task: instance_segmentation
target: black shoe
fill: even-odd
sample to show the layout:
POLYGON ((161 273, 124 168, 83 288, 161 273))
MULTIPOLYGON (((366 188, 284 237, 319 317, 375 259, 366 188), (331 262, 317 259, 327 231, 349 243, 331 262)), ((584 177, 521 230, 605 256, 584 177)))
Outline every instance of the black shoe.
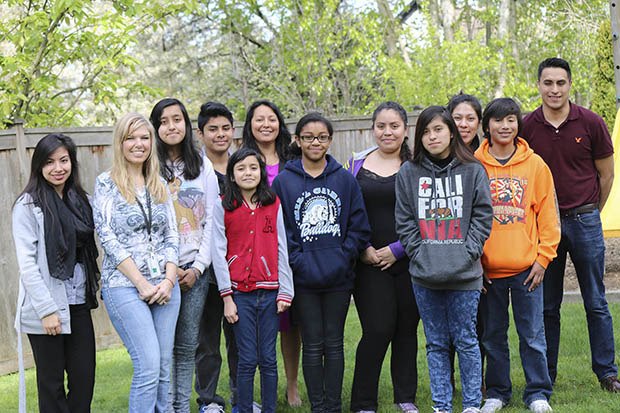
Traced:
POLYGON ((618 376, 610 376, 600 380, 600 384, 602 389, 613 393, 620 393, 620 382, 617 377, 618 376))

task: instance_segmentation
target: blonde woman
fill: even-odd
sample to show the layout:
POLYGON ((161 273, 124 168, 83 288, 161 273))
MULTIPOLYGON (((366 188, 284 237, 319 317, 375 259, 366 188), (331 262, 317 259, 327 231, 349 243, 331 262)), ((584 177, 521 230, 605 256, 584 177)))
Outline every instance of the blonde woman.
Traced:
POLYGON ((129 113, 121 118, 115 125, 113 143, 113 164, 111 170, 100 175, 96 181, 94 199, 94 222, 104 253, 102 276, 102 296, 113 325, 127 348, 132 360, 134 370, 129 399, 129 412, 165 412, 170 384, 170 368, 175 329, 180 303, 180 290, 175 281, 178 257, 178 237, 172 200, 160 175, 154 129, 147 119, 137 113, 129 113))

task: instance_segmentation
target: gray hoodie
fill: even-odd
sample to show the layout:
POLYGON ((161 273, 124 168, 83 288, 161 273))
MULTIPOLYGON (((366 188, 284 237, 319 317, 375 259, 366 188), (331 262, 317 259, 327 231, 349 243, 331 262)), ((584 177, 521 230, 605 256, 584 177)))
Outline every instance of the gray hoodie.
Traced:
POLYGON ((462 163, 455 158, 442 169, 423 156, 421 163, 406 162, 401 168, 396 178, 396 204, 395 208, 396 230, 410 260, 409 269, 413 282, 431 289, 474 290, 482 288, 482 276, 483 272, 480 260, 484 243, 488 237, 492 227, 493 211, 491 202, 489 182, 484 168, 478 162, 462 163))

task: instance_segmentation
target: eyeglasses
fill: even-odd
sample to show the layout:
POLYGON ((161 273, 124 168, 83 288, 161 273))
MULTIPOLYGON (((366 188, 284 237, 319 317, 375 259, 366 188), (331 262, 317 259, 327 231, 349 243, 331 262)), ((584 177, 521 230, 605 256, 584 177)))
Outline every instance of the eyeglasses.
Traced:
POLYGON ((311 143, 316 139, 320 143, 325 143, 332 139, 332 136, 326 135, 313 136, 311 135, 303 135, 299 137, 302 141, 307 143, 311 143))

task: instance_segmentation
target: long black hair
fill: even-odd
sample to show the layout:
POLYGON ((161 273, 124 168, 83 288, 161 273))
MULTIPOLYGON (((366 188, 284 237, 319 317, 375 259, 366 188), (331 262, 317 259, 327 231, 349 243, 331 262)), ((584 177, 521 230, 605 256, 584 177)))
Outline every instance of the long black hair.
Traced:
POLYGON ((512 98, 497 98, 488 103, 484 110, 482 121, 482 127, 484 136, 488 141, 490 146, 492 146, 492 141, 490 136, 489 125, 490 119, 502 119, 510 115, 516 116, 518 128, 517 135, 514 139, 515 146, 522 131, 523 124, 521 112, 519 105, 512 98))
MULTIPOLYGON (((408 124, 408 116, 406 111, 403 106, 396 102, 392 101, 387 101, 378 105, 374 111, 372 115, 372 128, 374 129, 376 119, 379 114, 380 113, 385 110, 392 110, 396 112, 404 123, 405 133, 407 132, 408 124)), ((411 159, 412 155, 408 142, 409 138, 406 134, 401 145, 399 156, 400 156, 401 162, 404 162, 411 159)))
POLYGON ((85 203, 89 205, 86 193, 82 187, 80 182, 79 169, 76 146, 73 140, 68 136, 61 134, 48 134, 39 141, 36 146, 31 161, 31 169, 29 179, 24 189, 17 198, 19 199, 23 194, 28 194, 32 197, 35 204, 43 209, 48 208, 52 201, 48 196, 56 196, 53 189, 52 185, 43 177, 42 170, 53 152, 62 147, 67 150, 71 163, 71 172, 63 187, 63 193, 65 194, 69 191, 74 191, 85 203))
POLYGON ((450 149, 450 156, 456 158, 463 163, 474 162, 478 162, 462 139, 455 123, 450 113, 442 106, 429 106, 420 113, 416 125, 414 144, 414 150, 412 162, 417 163, 421 163, 423 158, 431 156, 423 146, 422 139, 425 130, 428 126, 435 118, 439 118, 449 129, 451 136, 449 147, 450 149))
POLYGON ((241 206, 244 200, 238 185, 234 181, 234 168, 237 163, 242 161, 249 156, 254 156, 258 161, 260 169, 260 180, 255 192, 252 197, 252 201, 264 206, 274 203, 276 199, 276 194, 268 185, 267 180, 266 165, 259 152, 253 149, 242 147, 230 156, 227 166, 226 173, 226 182, 222 202, 224 209, 228 211, 232 211, 241 206))
MULTIPOLYGON (((453 96, 449 101, 446 108, 452 115, 457 106, 464 103, 470 106, 474 111, 476 115, 479 123, 482 119, 482 107, 480 102, 478 98, 472 95, 466 94, 461 91, 459 94, 453 96)), ((480 143, 480 139, 476 133, 473 138, 469 143, 468 146, 473 153, 479 147, 480 143)))
POLYGON ((243 129, 242 138, 242 146, 253 149, 259 153, 261 153, 255 138, 252 133, 252 120, 255 110, 260 106, 267 106, 274 112, 278 120, 279 126, 279 130, 275 142, 275 146, 280 162, 283 162, 291 159, 290 145, 291 143, 291 136, 285 124, 284 118, 278 107, 273 103, 267 100, 259 100, 252 103, 248 109, 243 129))
POLYGON ((168 153, 170 146, 165 143, 159 135, 159 128, 161 125, 161 117, 165 108, 176 105, 179 106, 185 121, 185 135, 183 140, 180 144, 181 148, 181 158, 184 164, 183 177, 187 180, 196 179, 200 174, 203 163, 202 157, 195 145, 193 138, 191 122, 187 111, 185 107, 178 99, 172 98, 166 98, 159 101, 153 108, 150 115, 150 120, 154 127, 155 131, 155 137, 157 141, 157 150, 160 163, 160 173, 167 182, 172 182, 175 178, 173 168, 167 163, 168 157, 168 153))

